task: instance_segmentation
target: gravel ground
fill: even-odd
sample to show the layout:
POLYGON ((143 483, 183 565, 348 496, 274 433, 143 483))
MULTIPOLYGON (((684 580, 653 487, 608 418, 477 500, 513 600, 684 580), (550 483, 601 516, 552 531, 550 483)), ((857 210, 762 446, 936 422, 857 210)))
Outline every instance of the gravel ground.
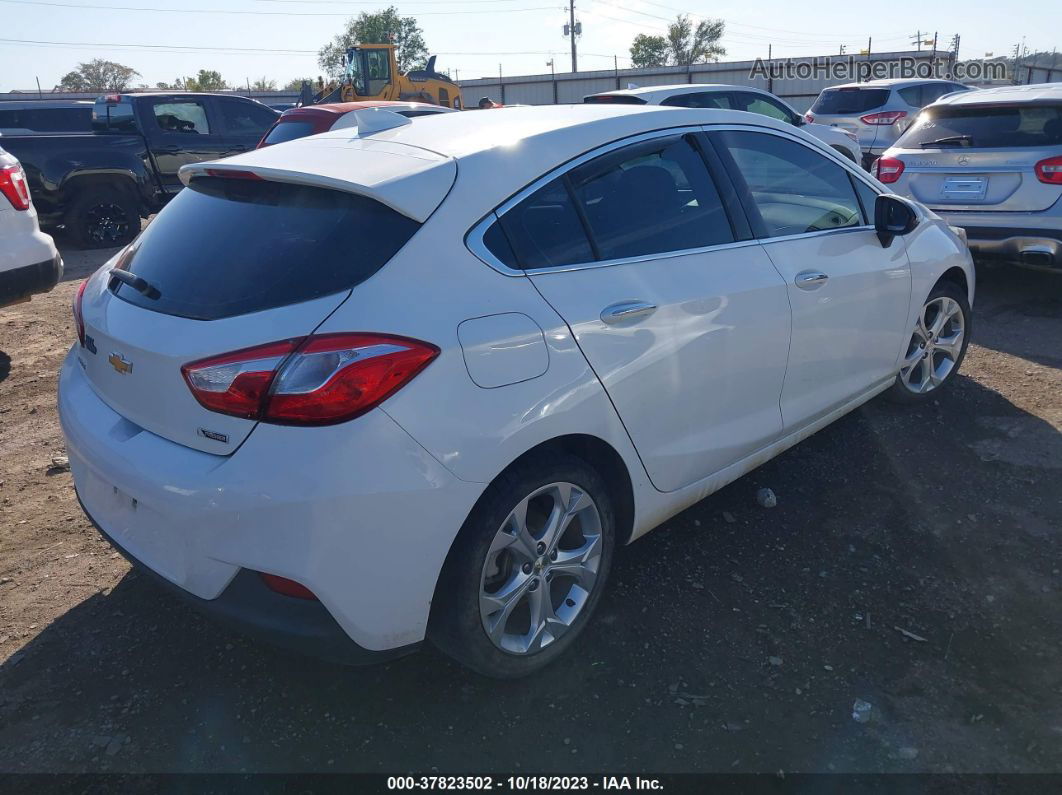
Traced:
POLYGON ((916 411, 874 401, 619 552, 610 588, 592 625, 571 654, 538 676, 509 684, 485 680, 428 651, 382 666, 349 670, 250 642, 208 622, 134 572, 92 529, 75 502, 69 473, 51 463, 64 449, 55 411, 56 369, 74 334, 68 308, 76 287, 109 253, 66 251, 67 278, 54 292, 0 311, 0 771, 264 771, 529 772, 1062 771, 1062 352, 1062 277, 1014 270, 982 273, 972 345, 962 374, 945 397, 916 411), (754 495, 765 485, 777 493, 777 508, 760 508, 754 495), (871 704, 868 723, 851 718, 856 699, 871 704))

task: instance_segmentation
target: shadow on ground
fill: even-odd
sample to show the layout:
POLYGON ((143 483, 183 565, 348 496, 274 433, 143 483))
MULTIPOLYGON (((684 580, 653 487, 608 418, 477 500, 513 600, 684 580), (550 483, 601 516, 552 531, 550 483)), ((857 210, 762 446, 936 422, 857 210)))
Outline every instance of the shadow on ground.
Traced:
POLYGON ((108 594, 95 594, 61 617, 0 668, 0 770, 263 771, 573 772, 578 771, 1041 771, 1062 769, 1062 680, 1059 557, 1062 505, 1042 468, 982 457, 977 444, 996 433, 978 421, 986 416, 1020 419, 1042 437, 1046 454, 1062 461, 1062 439, 1054 429, 962 376, 948 396, 915 411, 876 400, 619 552, 609 590, 590 629, 568 656, 534 678, 513 682, 487 681, 428 651, 385 665, 351 670, 275 651, 217 627, 132 572, 108 594), (857 724, 850 716, 856 698, 873 704, 871 723, 857 724), (776 490, 779 507, 763 510, 753 496, 761 485, 776 490))

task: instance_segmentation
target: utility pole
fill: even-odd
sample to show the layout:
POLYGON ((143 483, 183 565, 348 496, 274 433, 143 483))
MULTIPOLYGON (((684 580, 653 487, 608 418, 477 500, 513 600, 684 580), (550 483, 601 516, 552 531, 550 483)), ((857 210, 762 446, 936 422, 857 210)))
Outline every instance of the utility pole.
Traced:
MULTIPOLYGON (((922 46, 922 38, 923 34, 920 30, 915 33, 915 38, 917 42, 917 48, 920 53, 922 46)), ((916 42, 911 42, 914 43, 916 42)))
POLYGON ((555 55, 547 63, 551 70, 551 77, 553 100, 553 104, 558 104, 558 88, 555 73, 555 55))
POLYGON ((619 75, 618 70, 618 56, 614 54, 614 69, 616 88, 618 91, 621 88, 619 75))
POLYGON ((846 50, 846 45, 842 44, 841 44, 839 48, 839 55, 844 55, 846 50))
POLYGON ((933 57, 935 58, 937 50, 938 40, 938 32, 935 31, 933 38, 932 49, 933 57))
POLYGON ((575 15, 575 0, 569 0, 569 6, 570 18, 568 28, 568 33, 570 37, 572 70, 573 74, 577 72, 577 49, 576 36, 579 31, 576 24, 575 15))
POLYGON ((773 45, 769 42, 768 49, 768 81, 767 90, 769 93, 773 93, 773 71, 770 67, 772 60, 773 45))

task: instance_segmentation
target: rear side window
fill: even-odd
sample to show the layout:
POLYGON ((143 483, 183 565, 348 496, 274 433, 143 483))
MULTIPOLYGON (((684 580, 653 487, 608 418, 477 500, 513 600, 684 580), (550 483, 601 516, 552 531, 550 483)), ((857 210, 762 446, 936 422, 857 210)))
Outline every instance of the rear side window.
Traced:
POLYGON ((1062 146, 1062 104, 1045 103, 995 106, 947 105, 928 108, 920 113, 915 122, 897 141, 896 146, 908 148, 989 148, 1062 146))
POLYGON ((615 259, 691 249, 733 242, 733 233, 718 193, 699 154, 686 136, 676 136, 633 145, 598 158, 572 172, 571 185, 580 209, 584 215, 601 259, 615 259))
POLYGON ((915 85, 896 90, 900 97, 909 105, 915 107, 921 107, 926 103, 922 101, 923 86, 919 85, 915 85))
POLYGON ((861 209, 851 182, 845 169, 825 156, 799 143, 774 135, 759 133, 728 131, 720 135, 738 170, 748 186, 768 237, 775 237, 863 225, 861 209))
POLYGON ((308 136, 314 134, 314 126, 312 122, 296 121, 281 121, 271 129, 265 139, 265 144, 276 144, 308 136))
POLYGON ((322 188, 281 183, 208 177, 195 179, 169 203, 140 236, 124 266, 157 288, 162 295, 154 301, 124 284, 114 283, 117 296, 125 301, 153 311, 201 320, 214 320, 310 300, 352 288, 379 270, 413 236, 420 224, 371 199, 322 188))
POLYGON ((590 262, 595 259, 582 223, 562 177, 552 181, 523 200, 502 216, 502 225, 518 261, 523 268, 540 268, 590 262))
POLYGON ((227 129, 230 133, 237 134, 261 135, 279 116, 276 112, 266 107, 253 102, 237 101, 222 101, 218 104, 227 129))
POLYGON ((94 105, 92 113, 92 127, 94 131, 119 133, 136 132, 137 128, 133 108, 130 101, 110 102, 100 99, 94 105))
POLYGON ((823 90, 818 97, 810 110, 814 114, 833 115, 856 114, 864 113, 882 106, 887 102, 890 91, 885 89, 837 88, 823 90))
POLYGON ((729 96, 722 92, 696 92, 668 97, 662 101, 661 105, 678 107, 695 108, 729 109, 732 107, 729 96))

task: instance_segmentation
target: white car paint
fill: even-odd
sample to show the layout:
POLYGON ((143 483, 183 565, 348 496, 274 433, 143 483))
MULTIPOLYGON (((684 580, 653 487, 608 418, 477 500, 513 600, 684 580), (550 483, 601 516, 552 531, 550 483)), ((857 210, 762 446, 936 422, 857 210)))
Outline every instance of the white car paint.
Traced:
POLYGON ((783 99, 767 91, 750 86, 742 86, 727 84, 706 84, 686 83, 671 85, 642 87, 604 92, 589 96, 593 97, 608 96, 628 96, 637 98, 648 104, 661 104, 669 100, 673 102, 678 98, 694 94, 711 93, 721 94, 735 91, 765 97, 791 114, 794 125, 811 136, 822 141, 831 147, 843 153, 853 162, 861 163, 861 150, 856 135, 846 130, 832 126, 809 122, 783 99))
MULTIPOLYGON (((19 301, 29 297, 30 293, 44 292, 50 289, 62 275, 62 264, 51 236, 40 231, 36 210, 31 201, 27 209, 16 209, 6 196, 0 193, 0 308, 9 301, 19 301)), ((0 168, 18 169, 20 163, 0 147, 0 168)))
MULTIPOLYGON (((613 449, 631 481, 633 539, 889 387, 923 298, 948 268, 961 268, 973 293, 973 268, 962 242, 937 218, 919 209, 919 228, 884 250, 868 226, 531 274, 499 267, 474 242, 482 221, 526 186, 572 161, 634 137, 687 129, 755 129, 788 138, 841 163, 826 145, 770 118, 737 112, 623 106, 506 108, 489 114, 446 114, 430 125, 406 125, 361 138, 345 129, 186 169, 184 180, 206 168, 244 171, 369 195, 425 223, 381 270, 347 293, 207 323, 143 310, 108 293, 108 263, 87 282, 83 319, 99 353, 74 345, 60 372, 59 410, 78 494, 91 518, 123 549, 176 586, 204 600, 218 599, 242 568, 287 577, 309 587, 348 636, 364 649, 385 651, 423 640, 442 562, 476 501, 505 467, 533 448, 570 434, 593 438, 613 449), (354 331, 380 333, 430 341, 440 354, 408 384, 362 417, 323 428, 289 427, 216 414, 192 401, 178 371, 180 363, 290 336, 354 331), (791 270, 808 267, 827 269, 839 276, 792 307, 791 270), (603 323, 599 313, 614 303, 637 300, 656 303, 656 313, 628 325, 603 323), (113 347, 139 369, 122 375, 105 359, 113 347), (232 437, 225 444, 196 434, 204 422, 232 437), (829 334, 865 331, 864 345, 829 334), (359 176, 359 163, 372 164, 370 180, 359 176)), ((878 193, 884 189, 853 165, 843 168, 878 193)))

